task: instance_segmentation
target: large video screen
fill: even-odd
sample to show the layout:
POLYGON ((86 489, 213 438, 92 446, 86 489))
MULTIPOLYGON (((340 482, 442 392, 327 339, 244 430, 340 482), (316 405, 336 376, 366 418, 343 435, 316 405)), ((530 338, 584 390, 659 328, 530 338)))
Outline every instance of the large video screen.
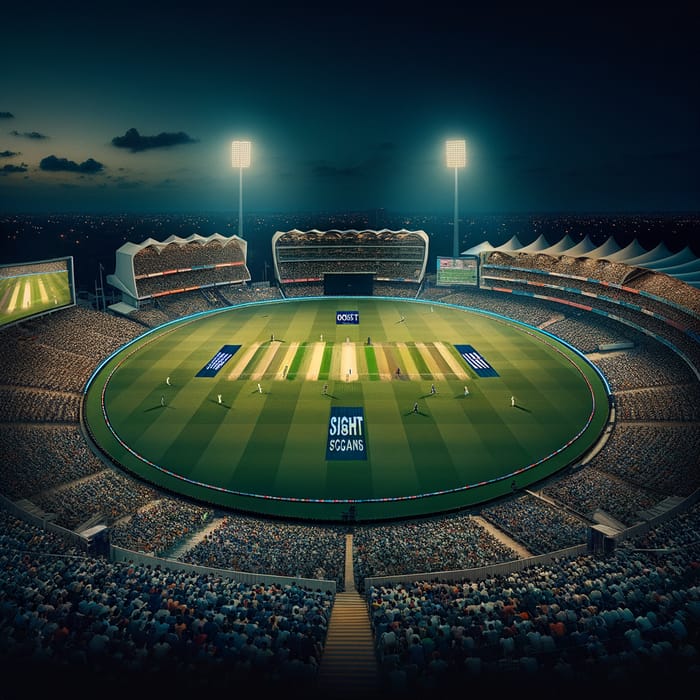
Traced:
POLYGON ((478 256, 465 256, 460 258, 446 257, 438 257, 436 271, 436 286, 454 286, 459 285, 474 286, 478 285, 478 256))
POLYGON ((0 265, 0 327, 18 322, 29 317, 52 312, 75 304, 75 295, 73 265, 73 257, 59 259, 4 265, 0 265))

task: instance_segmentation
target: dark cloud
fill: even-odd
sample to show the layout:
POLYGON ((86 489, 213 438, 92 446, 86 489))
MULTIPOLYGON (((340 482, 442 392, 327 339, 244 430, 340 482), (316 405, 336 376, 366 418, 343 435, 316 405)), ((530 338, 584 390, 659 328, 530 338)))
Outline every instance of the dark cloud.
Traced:
POLYGON ((10 133, 12 135, 26 138, 39 140, 49 138, 41 133, 35 131, 29 132, 20 132, 16 130, 12 130, 10 133))
POLYGON ((169 133, 163 132, 155 136, 141 136, 136 128, 131 128, 126 132, 124 136, 117 136, 112 139, 112 143, 115 147, 128 149, 132 152, 137 152, 155 148, 160 148, 173 146, 190 143, 198 142, 183 132, 173 133, 169 133))
POLYGON ((0 175, 5 175, 13 173, 24 172, 28 170, 27 166, 23 164, 21 165, 8 164, 0 168, 0 175))
POLYGON ((0 112, 0 119, 9 119, 14 118, 14 115, 12 113, 8 112, 0 112))
POLYGON ((55 172, 60 171, 75 172, 87 174, 93 174, 103 171, 104 165, 90 158, 79 164, 65 158, 61 158, 51 155, 41 160, 40 167, 42 170, 55 172))
POLYGON ((21 154, 18 152, 14 152, 7 150, 0 152, 0 157, 14 157, 21 154))

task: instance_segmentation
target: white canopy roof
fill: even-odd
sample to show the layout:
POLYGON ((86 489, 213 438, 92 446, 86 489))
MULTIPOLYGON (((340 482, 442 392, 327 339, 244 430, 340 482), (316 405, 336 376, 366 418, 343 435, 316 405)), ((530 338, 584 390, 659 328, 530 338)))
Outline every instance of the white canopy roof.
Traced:
POLYGON ((664 243, 660 243, 651 250, 646 250, 636 238, 622 249, 613 236, 606 239, 601 245, 595 246, 588 236, 575 244, 568 234, 553 244, 549 244, 542 234, 529 244, 523 246, 515 235, 501 246, 494 246, 488 242, 483 242, 467 250, 463 254, 476 254, 495 251, 513 255, 520 253, 541 254, 555 256, 582 257, 621 263, 629 266, 652 270, 672 276, 696 288, 700 288, 700 258, 687 246, 680 251, 672 254, 664 243))

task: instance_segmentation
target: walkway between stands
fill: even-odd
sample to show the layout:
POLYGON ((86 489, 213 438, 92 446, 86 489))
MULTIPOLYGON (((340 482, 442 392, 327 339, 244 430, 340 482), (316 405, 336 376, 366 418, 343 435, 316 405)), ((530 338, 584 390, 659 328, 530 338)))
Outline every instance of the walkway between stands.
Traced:
POLYGON ((475 520, 491 534, 497 539, 510 548, 517 552, 520 558, 527 558, 533 556, 530 552, 518 542, 507 535, 501 530, 495 527, 481 516, 471 516, 475 520))
POLYGON ((374 694, 378 689, 378 673, 376 656, 367 603, 355 588, 353 568, 353 536, 349 533, 346 538, 345 573, 344 572, 345 591, 336 595, 329 623, 326 641, 319 671, 318 683, 319 689, 333 697, 347 697, 361 698, 363 693, 374 694))

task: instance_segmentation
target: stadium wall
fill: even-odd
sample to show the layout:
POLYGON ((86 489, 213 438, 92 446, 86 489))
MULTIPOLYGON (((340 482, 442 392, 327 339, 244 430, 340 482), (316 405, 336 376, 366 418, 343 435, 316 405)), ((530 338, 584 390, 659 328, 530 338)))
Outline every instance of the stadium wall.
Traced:
POLYGON ((164 558, 160 558, 111 545, 110 550, 110 562, 127 562, 151 567, 158 566, 165 569, 173 569, 201 574, 210 575, 233 579, 239 582, 251 585, 262 583, 267 584, 294 584, 314 590, 319 590, 336 594, 336 582, 332 580, 303 578, 242 572, 224 569, 187 564, 164 558))

